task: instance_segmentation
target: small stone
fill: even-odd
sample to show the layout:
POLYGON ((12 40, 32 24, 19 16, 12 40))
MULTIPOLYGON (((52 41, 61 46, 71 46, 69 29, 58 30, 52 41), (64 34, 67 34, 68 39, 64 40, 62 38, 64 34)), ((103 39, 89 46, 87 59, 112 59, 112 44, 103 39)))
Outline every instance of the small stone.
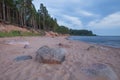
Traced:
POLYGON ((22 61, 32 59, 32 56, 28 55, 29 56, 19 56, 14 59, 16 61, 22 61))
POLYGON ((95 48, 95 46, 89 46, 86 50, 88 51, 95 48))
POLYGON ((59 47, 70 48, 71 45, 59 43, 58 45, 59 47))
POLYGON ((27 49, 32 48, 28 45, 24 45, 24 48, 27 49))
POLYGON ((64 44, 60 43, 57 45, 61 46, 64 44))
POLYGON ((29 42, 28 41, 20 40, 9 40, 4 42, 7 44, 12 45, 29 45, 29 42))

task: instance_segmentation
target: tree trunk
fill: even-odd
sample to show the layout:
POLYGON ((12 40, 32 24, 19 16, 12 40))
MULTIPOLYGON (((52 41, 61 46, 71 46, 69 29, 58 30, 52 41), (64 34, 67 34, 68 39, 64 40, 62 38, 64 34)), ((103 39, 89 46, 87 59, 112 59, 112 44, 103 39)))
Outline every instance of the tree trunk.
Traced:
POLYGON ((16 12, 16 20, 19 27, 19 14, 17 10, 16 12))
POLYGON ((2 20, 2 3, 0 3, 0 20, 2 20))
POLYGON ((26 4, 26 0, 24 0, 24 4, 23 13, 23 24, 25 28, 26 26, 26 6, 25 8, 26 4))
POLYGON ((8 6, 6 7, 6 11, 7 15, 6 13, 7 21, 8 22, 10 23, 10 10, 8 6))
POLYGON ((26 25, 26 12, 24 7, 24 9, 23 20, 24 28, 26 25))
POLYGON ((15 13, 14 15, 14 8, 12 11, 12 23, 15 24, 15 20, 14 17, 15 13))
POLYGON ((2 5, 3 9, 3 21, 5 21, 5 1, 3 0, 2 4, 3 6, 2 5))
POLYGON ((23 9, 21 9, 20 12, 20 24, 23 28, 24 25, 23 20, 23 9))
POLYGON ((46 30, 45 23, 45 17, 43 13, 43 29, 46 30))

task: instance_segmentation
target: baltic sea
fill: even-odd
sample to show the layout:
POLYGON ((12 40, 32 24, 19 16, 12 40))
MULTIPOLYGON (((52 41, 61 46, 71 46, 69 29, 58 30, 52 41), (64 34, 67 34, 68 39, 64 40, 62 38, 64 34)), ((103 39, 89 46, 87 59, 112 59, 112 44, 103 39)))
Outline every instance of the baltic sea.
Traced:
POLYGON ((120 48, 120 36, 70 36, 69 39, 71 40, 75 40, 89 43, 101 45, 107 46, 111 47, 120 48))

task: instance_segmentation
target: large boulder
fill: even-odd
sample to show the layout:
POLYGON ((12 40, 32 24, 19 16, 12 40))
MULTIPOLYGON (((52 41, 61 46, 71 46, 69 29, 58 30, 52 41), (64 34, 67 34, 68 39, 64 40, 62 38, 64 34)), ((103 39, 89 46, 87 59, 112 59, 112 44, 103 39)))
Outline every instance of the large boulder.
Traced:
POLYGON ((36 61, 40 62, 41 63, 55 64, 59 64, 63 62, 65 59, 65 50, 61 48, 49 48, 48 46, 44 46, 40 48, 39 48, 36 53, 37 53, 36 56, 36 61))

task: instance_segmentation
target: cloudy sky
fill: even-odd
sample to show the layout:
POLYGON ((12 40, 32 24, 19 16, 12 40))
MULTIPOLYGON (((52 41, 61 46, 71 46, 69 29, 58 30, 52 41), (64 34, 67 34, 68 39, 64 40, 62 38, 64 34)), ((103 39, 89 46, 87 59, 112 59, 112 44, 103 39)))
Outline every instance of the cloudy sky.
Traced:
POLYGON ((103 35, 105 36, 110 35, 114 36, 112 35, 120 36, 120 0, 54 0, 34 0, 33 2, 35 5, 36 9, 39 9, 40 5, 40 3, 43 3, 47 8, 49 12, 49 13, 52 17, 57 18, 59 25, 64 25, 68 27, 68 28, 77 29, 86 29, 94 31, 92 32, 98 35, 103 35))

